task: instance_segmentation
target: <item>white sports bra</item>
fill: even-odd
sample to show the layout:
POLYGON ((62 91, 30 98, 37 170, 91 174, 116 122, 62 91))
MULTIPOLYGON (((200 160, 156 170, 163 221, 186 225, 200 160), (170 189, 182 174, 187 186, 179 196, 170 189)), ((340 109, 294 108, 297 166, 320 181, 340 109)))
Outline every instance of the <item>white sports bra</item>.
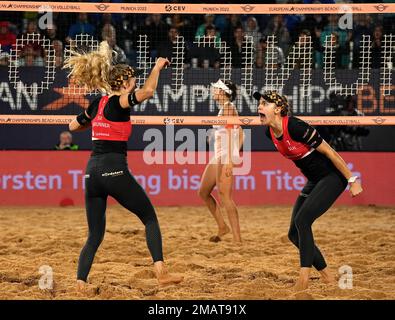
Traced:
MULTIPOLYGON (((217 130, 223 129, 226 127, 223 125, 213 125, 212 127, 217 130)), ((224 116, 223 113, 223 108, 221 108, 217 116, 219 117, 224 116)), ((233 106, 233 103, 231 102, 225 102, 224 107, 227 104, 232 104, 233 106)), ((233 127, 236 128, 236 126, 233 127)))

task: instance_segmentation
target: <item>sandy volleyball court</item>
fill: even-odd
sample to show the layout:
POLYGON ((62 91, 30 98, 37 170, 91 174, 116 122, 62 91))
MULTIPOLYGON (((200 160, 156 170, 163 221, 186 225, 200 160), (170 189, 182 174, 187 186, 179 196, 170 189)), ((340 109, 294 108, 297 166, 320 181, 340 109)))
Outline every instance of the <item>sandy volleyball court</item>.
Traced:
POLYGON ((103 243, 99 250, 90 275, 91 287, 88 296, 77 293, 74 288, 76 268, 79 252, 86 238, 87 227, 83 208, 0 208, 0 299, 233 299, 395 299, 395 209, 370 207, 335 207, 317 221, 314 226, 317 243, 324 253, 331 268, 335 272, 343 265, 351 266, 353 273, 353 289, 341 289, 335 285, 323 285, 315 272, 308 292, 296 294, 290 289, 298 274, 298 254, 287 238, 287 234, 290 212, 290 207, 240 207, 240 219, 244 243, 239 246, 233 244, 229 235, 220 243, 212 243, 207 240, 215 231, 213 221, 205 207, 162 207, 157 209, 163 235, 165 258, 171 270, 185 275, 185 280, 180 286, 158 287, 152 271, 151 262, 146 246, 143 227, 139 220, 121 207, 113 206, 107 211, 107 232, 103 243), (38 268, 45 264, 53 269, 54 286, 52 290, 41 290, 38 285, 41 275, 38 268))

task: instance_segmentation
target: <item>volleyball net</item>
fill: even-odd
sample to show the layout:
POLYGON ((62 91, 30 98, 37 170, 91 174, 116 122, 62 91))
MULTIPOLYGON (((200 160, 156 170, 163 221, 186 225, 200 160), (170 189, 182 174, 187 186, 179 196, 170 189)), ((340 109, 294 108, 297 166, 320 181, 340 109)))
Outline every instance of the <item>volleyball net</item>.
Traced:
POLYGON ((143 86, 157 58, 166 56, 172 64, 161 73, 157 90, 152 98, 134 107, 131 113, 133 124, 148 125, 170 124, 179 125, 218 125, 231 124, 258 125, 257 102, 251 95, 256 91, 276 90, 288 97, 294 114, 316 125, 395 125, 394 72, 395 38, 395 4, 276 5, 256 4, 210 4, 92 3, 0 1, 0 83, 0 124, 66 124, 102 94, 97 91, 89 92, 73 83, 67 76, 68 71, 61 67, 70 53, 69 49, 85 52, 96 50, 102 40, 106 40, 114 51, 114 63, 127 63, 144 71, 136 80, 139 87, 143 86), (218 106, 213 97, 212 83, 219 79, 235 83, 237 87, 235 103, 240 117, 217 117, 218 106))

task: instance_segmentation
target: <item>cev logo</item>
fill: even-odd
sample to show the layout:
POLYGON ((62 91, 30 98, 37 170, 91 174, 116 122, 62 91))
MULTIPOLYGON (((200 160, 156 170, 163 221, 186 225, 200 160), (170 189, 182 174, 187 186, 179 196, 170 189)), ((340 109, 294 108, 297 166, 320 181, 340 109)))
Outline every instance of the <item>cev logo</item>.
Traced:
POLYGON ((185 11, 186 7, 184 6, 168 5, 167 6, 166 4, 165 9, 167 12, 176 11, 185 11))

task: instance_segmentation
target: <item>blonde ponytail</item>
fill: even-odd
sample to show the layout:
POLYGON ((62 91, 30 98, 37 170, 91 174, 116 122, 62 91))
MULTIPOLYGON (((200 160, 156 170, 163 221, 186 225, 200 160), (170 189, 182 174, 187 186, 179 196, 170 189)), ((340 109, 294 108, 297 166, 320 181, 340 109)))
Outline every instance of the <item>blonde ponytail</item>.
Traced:
POLYGON ((110 76, 112 69, 112 61, 113 51, 108 44, 107 41, 102 41, 98 50, 85 53, 80 53, 73 49, 69 49, 71 54, 69 58, 66 59, 64 64, 63 69, 70 69, 68 77, 72 79, 76 85, 83 87, 90 91, 98 90, 105 93, 111 93, 110 76))

